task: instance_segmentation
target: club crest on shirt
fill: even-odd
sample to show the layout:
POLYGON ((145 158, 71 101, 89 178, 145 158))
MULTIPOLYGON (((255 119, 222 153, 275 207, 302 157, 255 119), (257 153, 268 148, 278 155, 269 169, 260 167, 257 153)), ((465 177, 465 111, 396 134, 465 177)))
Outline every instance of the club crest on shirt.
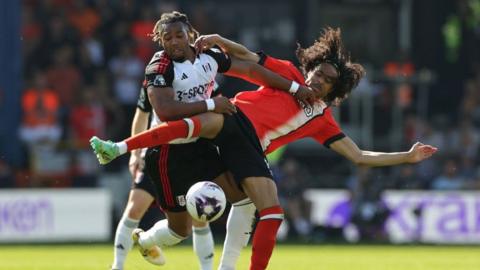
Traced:
POLYGON ((153 83, 154 86, 165 86, 166 84, 166 80, 165 82, 164 76, 159 74, 160 75, 156 75, 156 76, 153 83))
POLYGON ((186 202, 185 195, 180 195, 176 197, 177 201, 177 203, 181 206, 185 206, 186 204, 186 202))
POLYGON ((315 102, 313 106, 304 103, 300 101, 299 101, 305 114, 308 118, 314 117, 318 115, 323 115, 327 106, 323 101, 319 101, 315 102))
POLYGON ((306 116, 308 117, 312 117, 314 112, 314 108, 308 104, 304 103, 305 102, 300 101, 300 103, 303 109, 306 116))

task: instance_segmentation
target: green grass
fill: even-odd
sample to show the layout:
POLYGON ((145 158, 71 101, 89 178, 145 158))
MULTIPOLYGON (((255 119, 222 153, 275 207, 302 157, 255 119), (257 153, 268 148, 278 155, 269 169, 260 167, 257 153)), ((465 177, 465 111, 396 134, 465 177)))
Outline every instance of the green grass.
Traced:
MULTIPOLYGON (((335 270, 370 270, 375 269, 386 270, 480 270, 480 246, 447 247, 425 246, 371 246, 313 245, 309 246, 291 245, 278 245, 272 258, 268 269, 289 270, 318 270, 322 269, 335 270)), ((111 262, 112 252, 111 246, 105 245, 37 245, 29 246, 17 245, 9 246, 0 244, 0 270, 13 270, 20 269, 24 270, 91 269, 108 269, 111 262)), ((185 245, 166 249, 167 264, 160 268, 149 264, 143 260, 135 249, 130 253, 126 263, 126 269, 136 270, 157 269, 171 270, 198 269, 195 256, 191 250, 190 246, 185 245)), ((250 253, 250 247, 243 252, 237 270, 248 269, 250 253)), ((217 247, 216 260, 218 262, 221 247, 217 247)))

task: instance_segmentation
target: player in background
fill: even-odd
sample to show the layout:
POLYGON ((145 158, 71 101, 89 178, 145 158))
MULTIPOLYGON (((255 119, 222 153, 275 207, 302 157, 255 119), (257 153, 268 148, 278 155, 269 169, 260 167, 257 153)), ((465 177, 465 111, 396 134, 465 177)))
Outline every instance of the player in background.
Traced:
POLYGON ((438 150, 434 146, 415 143, 409 151, 385 153, 361 150, 350 138, 343 133, 333 117, 329 104, 338 104, 347 97, 364 75, 364 69, 360 64, 352 63, 342 44, 339 30, 328 28, 318 40, 309 48, 298 48, 297 53, 303 74, 290 62, 251 52, 242 46, 215 35, 201 38, 198 45, 203 50, 215 43, 228 53, 241 59, 257 62, 269 69, 285 77, 314 88, 319 99, 312 104, 303 100, 298 101, 294 97, 308 90, 292 87, 289 92, 269 87, 261 87, 256 91, 238 93, 232 101, 237 107, 237 113, 232 115, 223 115, 207 113, 187 119, 166 123, 154 129, 118 143, 106 142, 93 137, 91 143, 101 162, 105 163, 120 155, 137 148, 168 143, 174 140, 188 135, 211 139, 219 148, 221 157, 237 182, 253 202, 260 213, 260 218, 253 239, 250 270, 266 269, 275 244, 275 237, 283 218, 283 211, 279 204, 276 187, 264 155, 285 144, 306 137, 311 137, 358 165, 367 166, 388 166, 406 163, 416 163, 428 158, 438 150), (193 122, 194 126, 189 126, 187 122, 193 122))
MULTIPOLYGON (((152 127, 164 121, 178 119, 209 111, 228 114, 233 114, 237 110, 226 97, 209 98, 215 86, 215 75, 219 72, 234 76, 248 76, 258 83, 271 85, 283 89, 289 89, 292 82, 251 62, 231 59, 219 49, 211 48, 197 54, 191 45, 198 34, 189 23, 186 15, 176 12, 163 14, 155 26, 152 34, 153 40, 160 43, 164 50, 156 53, 146 68, 145 76, 148 98, 154 110, 152 127)), ((139 229, 133 230, 134 241, 138 241, 142 254, 149 262, 160 265, 164 263, 164 257, 159 247, 175 245, 190 235, 192 221, 185 208, 185 195, 189 187, 197 181, 226 179, 225 170, 219 158, 216 147, 207 141, 196 138, 184 138, 171 145, 162 145, 147 150, 145 161, 145 172, 153 182, 159 198, 159 202, 168 219, 159 221, 148 231, 144 233, 139 229)), ((200 257, 203 269, 210 269, 213 256, 213 242, 210 237, 198 241, 194 240, 194 246, 197 254, 206 253, 200 257)), ((242 226, 251 232, 251 219, 241 220, 242 226)), ((252 214, 255 209, 251 203, 244 201, 252 214)), ((242 242, 231 243, 237 249, 241 249, 242 242)), ((197 228, 200 226, 209 231, 207 224, 198 224, 197 228)), ((313 92, 304 87, 303 89, 313 97, 313 92)), ((249 233, 245 237, 248 242, 249 233)))
MULTIPOLYGON (((143 172, 144 162, 142 154, 142 149, 137 149, 131 152, 129 163, 129 171, 132 177, 132 187, 130 191, 127 203, 122 216, 117 226, 114 242, 114 259, 112 265, 112 270, 120 270, 124 268, 124 264, 128 253, 131 249, 133 244, 132 235, 133 230, 137 228, 141 219, 147 210, 154 201, 156 197, 155 190, 152 183, 143 172)), ((148 126, 149 116, 151 108, 147 107, 145 101, 145 90, 143 86, 141 89, 136 111, 132 123, 131 134, 134 135, 147 130, 148 126)))

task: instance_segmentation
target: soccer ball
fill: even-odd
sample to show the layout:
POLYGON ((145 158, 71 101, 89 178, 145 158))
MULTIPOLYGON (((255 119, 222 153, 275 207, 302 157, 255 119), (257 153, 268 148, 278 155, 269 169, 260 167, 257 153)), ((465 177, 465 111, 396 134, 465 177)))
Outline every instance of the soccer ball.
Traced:
POLYGON ((224 193, 222 189, 216 184, 212 182, 206 181, 195 183, 189 190, 186 195, 186 206, 187 210, 193 219, 204 222, 211 222, 219 218, 223 213, 226 207, 226 198, 224 193))

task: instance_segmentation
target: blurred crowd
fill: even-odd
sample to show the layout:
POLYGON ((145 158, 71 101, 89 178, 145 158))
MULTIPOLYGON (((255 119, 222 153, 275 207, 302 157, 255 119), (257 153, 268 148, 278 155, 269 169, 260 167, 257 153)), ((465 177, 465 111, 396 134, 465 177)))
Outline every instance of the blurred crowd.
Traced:
MULTIPOLYGON (((219 32, 248 44, 252 39, 251 35, 242 35, 234 32, 224 33, 228 28, 215 23, 207 10, 201 7, 201 3, 184 11, 177 1, 125 1, 24 0, 22 5, 22 44, 24 87, 21 99, 22 121, 18 134, 22 141, 23 166, 14 169, 0 159, 0 187, 71 187, 97 186, 102 170, 126 170, 126 160, 121 160, 105 168, 100 167, 89 148, 88 140, 93 135, 114 140, 128 136, 146 64, 158 47, 147 35, 162 12, 181 10, 188 13, 193 25, 202 33, 219 32)), ((281 197, 291 226, 298 235, 307 235, 313 230, 309 223, 308 204, 301 196, 303 190, 310 187, 348 188, 352 193, 352 201, 359 210, 365 202, 378 202, 380 194, 384 189, 408 189, 467 190, 480 189, 480 61, 473 59, 472 72, 456 86, 455 95, 460 101, 458 107, 443 109, 444 113, 420 114, 417 104, 419 85, 409 80, 401 83, 386 83, 370 76, 363 85, 372 93, 374 120, 373 140, 380 143, 390 129, 390 116, 393 107, 398 108, 403 120, 399 130, 400 140, 394 149, 379 145, 387 150, 404 150, 418 140, 437 147, 441 150, 434 158, 415 166, 403 165, 388 169, 356 168, 328 153, 306 160, 293 149, 285 152, 276 167, 276 176, 281 197), (329 177, 332 173, 331 167, 319 165, 328 163, 326 159, 338 161, 343 168, 333 184, 329 177)), ((418 71, 406 58, 401 61, 386 62, 383 67, 376 67, 384 78, 390 78, 415 76, 418 71)), ((292 50, 289 58, 294 59, 292 50)))
MULTIPOLYGON (((158 47, 147 34, 151 32, 156 21, 161 13, 180 8, 172 1, 142 1, 141 4, 134 1, 37 1, 23 1, 22 14, 22 27, 24 80, 24 90, 21 101, 23 115, 19 135, 23 143, 24 163, 23 169, 18 172, 13 185, 22 187, 37 186, 61 187, 72 186, 95 186, 100 168, 90 150, 88 141, 91 136, 96 135, 105 138, 120 139, 129 135, 130 127, 143 77, 145 65, 158 47)), ((111 171, 120 170, 124 163, 121 161, 107 168, 111 171)))

